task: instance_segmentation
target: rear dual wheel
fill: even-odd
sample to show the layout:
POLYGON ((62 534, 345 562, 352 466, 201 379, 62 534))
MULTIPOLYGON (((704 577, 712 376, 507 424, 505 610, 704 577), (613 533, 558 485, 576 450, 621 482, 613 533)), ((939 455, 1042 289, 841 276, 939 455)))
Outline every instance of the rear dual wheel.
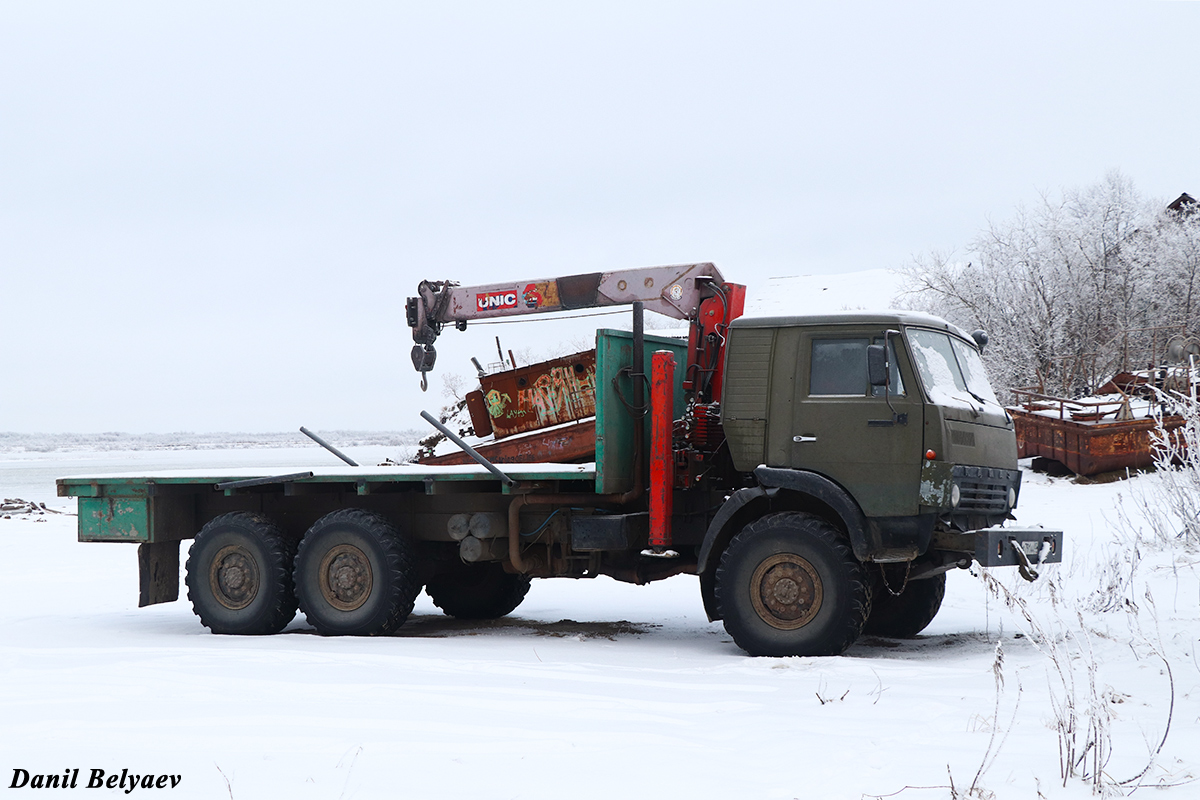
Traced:
POLYGON ((216 634, 268 634, 280 632, 295 616, 297 602, 292 586, 291 573, 295 547, 271 521, 262 515, 246 512, 234 512, 217 517, 207 523, 196 536, 190 548, 186 566, 186 582, 189 599, 202 624, 216 634))
POLYGON ((300 606, 310 624, 322 635, 378 635, 393 632, 408 618, 421 587, 416 575, 416 555, 412 544, 385 517, 359 509, 344 509, 327 514, 315 523, 301 540, 296 557, 293 575, 300 606))

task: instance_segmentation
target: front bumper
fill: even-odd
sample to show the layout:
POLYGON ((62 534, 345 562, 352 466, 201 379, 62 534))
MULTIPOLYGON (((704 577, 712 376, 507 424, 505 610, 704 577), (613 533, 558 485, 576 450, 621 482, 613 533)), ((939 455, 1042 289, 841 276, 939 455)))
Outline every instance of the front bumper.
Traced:
POLYGON ((1063 532, 1033 528, 989 528, 970 532, 975 538, 974 558, 982 567, 1014 566, 1035 566, 1046 563, 1060 563, 1062 558, 1063 532))

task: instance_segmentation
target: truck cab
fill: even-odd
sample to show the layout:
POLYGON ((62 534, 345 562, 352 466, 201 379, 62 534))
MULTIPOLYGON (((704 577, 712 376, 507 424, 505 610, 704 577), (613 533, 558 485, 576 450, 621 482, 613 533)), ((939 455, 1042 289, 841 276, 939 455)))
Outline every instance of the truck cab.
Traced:
POLYGON ((1019 490, 1013 423, 989 385, 976 342, 964 331, 938 318, 916 313, 881 315, 851 314, 797 317, 740 318, 731 325, 728 347, 728 377, 722 419, 735 469, 750 473, 758 466, 814 472, 834 481, 856 499, 866 517, 882 530, 911 527, 914 517, 925 541, 899 539, 892 545, 859 554, 872 561, 909 560, 924 550, 936 520, 942 518, 954 528, 989 527, 1008 518, 1019 490), (958 485, 958 503, 938 494, 946 485, 945 465, 986 470, 996 479, 993 486, 951 475, 951 485, 958 485), (868 347, 886 345, 888 373, 885 385, 872 385, 868 372, 868 347))
MULTIPOLYGON (((721 420, 734 473, 744 481, 719 513, 700 552, 699 567, 706 607, 713 619, 748 614, 733 601, 721 602, 722 565, 712 558, 736 556, 738 536, 767 516, 793 531, 793 539, 812 539, 799 528, 828 525, 825 540, 846 545, 854 563, 838 577, 820 575, 825 568, 806 558, 792 558, 787 592, 811 569, 808 592, 831 597, 839 585, 853 588, 844 604, 865 606, 848 616, 863 616, 865 631, 891 635, 913 635, 931 621, 941 602, 948 570, 978 561, 986 566, 1026 565, 1027 557, 1060 558, 1061 533, 1038 531, 1011 537, 1013 531, 996 527, 1013 518, 1020 487, 1013 422, 989 386, 976 338, 942 319, 920 313, 892 312, 736 319, 729 327, 721 420)), ((756 638, 750 631, 779 625, 766 604, 750 602, 749 620, 734 621, 735 637, 750 651, 783 652, 771 635, 756 638)), ((770 566, 756 584, 751 570, 749 598, 768 590, 770 566)), ((828 640, 830 653, 843 646, 838 634, 828 640)), ((778 535, 774 551, 787 550, 786 535, 778 535)))

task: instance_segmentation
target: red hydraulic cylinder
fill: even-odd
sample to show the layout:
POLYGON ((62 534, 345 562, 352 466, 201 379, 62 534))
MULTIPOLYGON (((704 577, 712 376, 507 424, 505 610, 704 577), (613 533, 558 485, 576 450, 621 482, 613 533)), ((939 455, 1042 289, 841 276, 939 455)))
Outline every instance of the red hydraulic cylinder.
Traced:
POLYGON ((744 284, 720 284, 719 294, 702 300, 692 322, 689 337, 687 369, 683 378, 683 389, 687 392, 696 392, 698 403, 720 402, 722 396, 724 351, 727 330, 730 323, 743 314, 746 292, 744 284))
POLYGON ((651 360, 650 401, 651 424, 649 514, 650 525, 649 536, 649 547, 669 547, 671 543, 670 525, 673 508, 674 467, 673 438, 674 406, 674 374, 676 363, 671 351, 661 350, 653 353, 651 360))

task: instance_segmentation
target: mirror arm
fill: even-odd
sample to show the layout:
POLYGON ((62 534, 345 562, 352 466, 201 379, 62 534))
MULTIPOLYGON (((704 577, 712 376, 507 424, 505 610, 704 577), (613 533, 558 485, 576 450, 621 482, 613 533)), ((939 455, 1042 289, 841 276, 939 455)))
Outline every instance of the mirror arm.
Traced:
POLYGON ((890 338, 893 335, 899 335, 900 331, 889 329, 884 331, 884 336, 885 400, 892 414, 893 422, 907 425, 907 413, 902 414, 897 413, 890 400, 890 374, 891 368, 890 357, 891 353, 890 338))

